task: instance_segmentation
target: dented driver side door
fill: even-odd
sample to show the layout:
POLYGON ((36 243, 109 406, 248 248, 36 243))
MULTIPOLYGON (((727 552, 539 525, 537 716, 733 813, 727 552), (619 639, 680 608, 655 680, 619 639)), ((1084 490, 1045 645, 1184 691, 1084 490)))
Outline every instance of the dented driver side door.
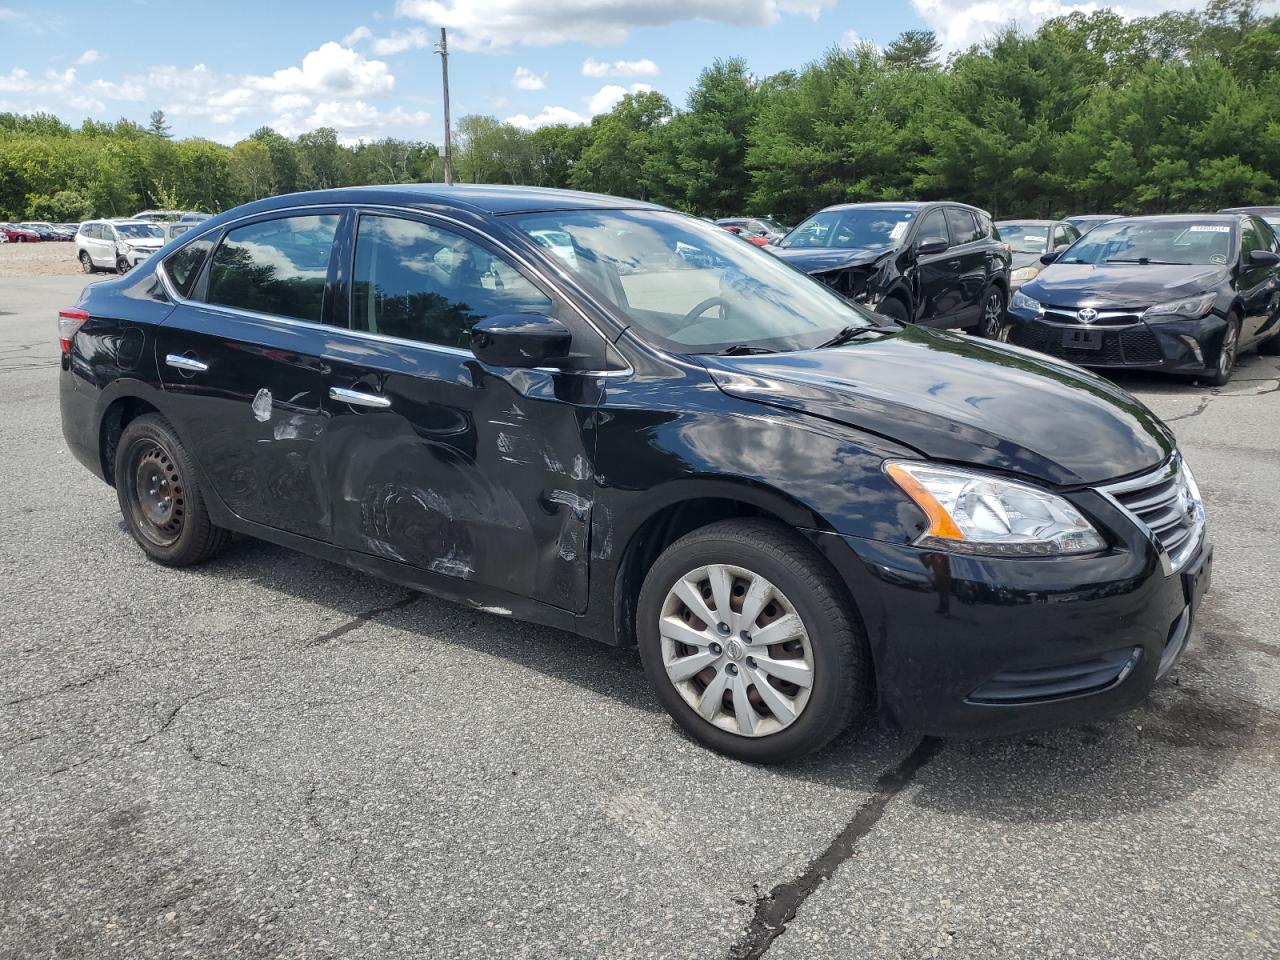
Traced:
POLYGON ((484 367, 468 349, 470 326, 483 317, 507 313, 555 313, 557 302, 475 233, 428 218, 366 212, 354 226, 349 276, 344 282, 350 330, 333 332, 325 354, 329 419, 325 436, 326 472, 331 480, 334 541, 347 549, 414 566, 437 576, 472 582, 574 611, 585 610, 593 475, 589 425, 599 402, 598 380, 550 371, 484 367))

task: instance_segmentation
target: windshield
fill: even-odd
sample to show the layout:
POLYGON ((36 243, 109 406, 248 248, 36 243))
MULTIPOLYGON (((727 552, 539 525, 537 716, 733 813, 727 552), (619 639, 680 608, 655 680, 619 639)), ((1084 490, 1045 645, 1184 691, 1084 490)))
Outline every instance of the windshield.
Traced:
POLYGON ((1091 264, 1120 263, 1199 265, 1225 265, 1231 258, 1233 250, 1233 227, 1228 223, 1185 218, 1173 218, 1157 220, 1117 220, 1099 225, 1069 248, 1058 262, 1091 264))
POLYGON ((808 218, 784 238, 779 245, 785 248, 886 248, 895 246, 904 239, 914 217, 914 211, 906 208, 855 208, 821 211, 808 218))
POLYGON ((537 243, 604 302, 610 304, 645 338, 669 349, 687 353, 717 353, 736 347, 772 351, 814 348, 849 326, 873 326, 876 322, 851 303, 770 254, 743 241, 719 227, 673 212, 640 210, 534 213, 512 218, 517 227, 537 243))
POLYGON ((1049 226, 1040 224, 1012 222, 1000 222, 996 225, 1002 240, 1008 243, 1014 252, 1023 253, 1045 253, 1048 247, 1049 226))
POLYGON ((163 238, 164 233, 160 227, 147 224, 115 224, 115 230, 119 236, 126 239, 163 238))

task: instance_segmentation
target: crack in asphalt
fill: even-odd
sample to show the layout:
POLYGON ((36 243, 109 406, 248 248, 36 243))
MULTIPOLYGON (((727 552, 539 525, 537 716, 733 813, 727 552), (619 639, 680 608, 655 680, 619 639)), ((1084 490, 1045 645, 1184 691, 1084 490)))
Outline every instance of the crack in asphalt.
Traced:
POLYGON ((894 768, 882 774, 876 783, 874 793, 860 808, 822 854, 812 860, 798 877, 775 886, 766 897, 757 900, 754 916, 746 932, 729 950, 728 960, 760 960, 777 937, 783 934, 803 903, 847 861, 854 855, 858 841, 865 837, 881 818, 889 802, 910 784, 916 774, 939 750, 943 741, 927 736, 894 768))
POLYGON ((135 741, 135 745, 142 745, 165 732, 173 723, 181 711, 193 701, 209 691, 201 690, 185 698, 172 708, 157 729, 139 740, 135 741))
POLYGON ((141 662, 142 658, 136 658, 121 664, 113 665, 93 674, 73 681, 69 681, 53 689, 30 694, 7 701, 3 706, 12 706, 30 702, 59 694, 71 690, 85 688, 101 680, 108 679, 117 675, 129 667, 141 662))
POLYGON ((303 647, 314 647, 324 645, 357 629, 375 617, 380 615, 405 608, 423 599, 424 594, 414 591, 394 602, 361 612, 337 627, 321 635, 303 643, 303 647))

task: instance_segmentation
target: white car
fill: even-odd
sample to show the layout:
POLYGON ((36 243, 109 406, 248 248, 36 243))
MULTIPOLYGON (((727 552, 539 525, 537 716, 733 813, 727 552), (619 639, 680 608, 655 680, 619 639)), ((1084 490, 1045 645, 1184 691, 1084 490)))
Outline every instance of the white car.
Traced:
POLYGON ((122 275, 159 249, 166 239, 162 228, 152 223, 132 220, 92 220, 82 223, 76 236, 77 256, 85 273, 93 273, 100 269, 113 269, 122 275))

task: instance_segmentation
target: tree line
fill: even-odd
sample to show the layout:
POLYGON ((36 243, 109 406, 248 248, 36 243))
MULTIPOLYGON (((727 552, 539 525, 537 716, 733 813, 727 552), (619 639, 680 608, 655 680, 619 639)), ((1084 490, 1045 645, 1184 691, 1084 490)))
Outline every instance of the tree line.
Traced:
MULTIPOLYGON (((1202 10, 1126 20, 1107 10, 1053 19, 1028 35, 1011 28, 943 61, 932 33, 910 30, 882 50, 870 44, 832 49, 814 63, 765 77, 754 76, 741 58, 717 60, 703 71, 682 109, 657 92, 633 93, 585 126, 552 125, 528 132, 489 116, 466 116, 457 123, 454 163, 458 181, 567 187, 650 200, 706 216, 766 212, 791 223, 823 205, 848 201, 946 198, 969 202, 1000 216, 1053 216, 1076 212, 1141 213, 1266 203, 1280 200, 1280 17, 1264 15, 1257 0, 1213 0, 1202 10)), ((435 144, 389 138, 346 147, 325 127, 290 139, 265 126, 232 147, 201 139, 173 140, 158 111, 149 125, 87 121, 76 129, 49 115, 0 114, 0 218, 66 220, 127 215, 144 206, 215 211, 275 193, 358 184, 440 181, 444 164, 435 144)))

